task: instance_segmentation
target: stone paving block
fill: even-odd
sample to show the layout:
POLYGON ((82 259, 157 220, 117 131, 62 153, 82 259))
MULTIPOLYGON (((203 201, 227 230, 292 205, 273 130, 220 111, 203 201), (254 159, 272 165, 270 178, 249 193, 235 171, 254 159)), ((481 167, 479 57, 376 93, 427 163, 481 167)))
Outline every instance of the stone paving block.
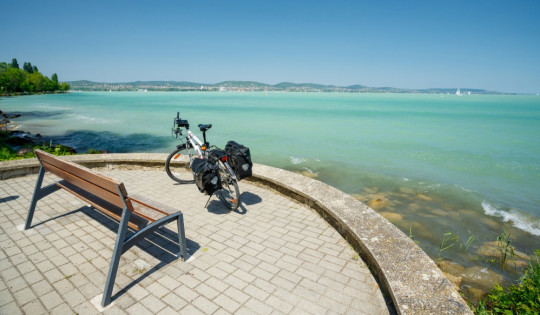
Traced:
POLYGON ((149 295, 139 302, 146 307, 145 308, 149 309, 154 314, 166 307, 166 304, 164 303, 158 298, 153 295, 149 295))
POLYGON ((56 291, 52 291, 42 296, 40 296, 41 303, 42 302, 46 309, 52 310, 63 302, 63 300, 60 296, 56 291))
POLYGON ((244 288, 243 292, 246 293, 246 294, 256 298, 261 301, 264 301, 269 295, 269 293, 263 290, 252 284, 250 284, 244 288))
POLYGON ((71 291, 75 288, 71 283, 70 281, 66 279, 63 279, 54 283, 53 284, 54 289, 61 295, 63 295, 71 291))
POLYGON ((272 305, 272 307, 281 312, 285 314, 292 314, 291 311, 294 307, 290 304, 272 295, 271 297, 270 295, 266 301, 267 304, 272 305))
POLYGON ((247 294, 246 294, 234 287, 228 287, 224 292, 225 295, 230 298, 236 301, 240 304, 244 304, 249 298, 250 296, 247 294))
POLYGON ((17 278, 10 280, 7 284, 8 287, 11 292, 15 292, 24 288, 28 286, 28 285, 24 279, 23 277, 17 277, 17 278))
POLYGON ((213 300, 214 303, 223 308, 226 312, 230 313, 234 313, 241 305, 232 299, 227 296, 223 294, 220 294, 219 296, 214 299, 213 300))
POLYGON ((91 299, 102 292, 103 288, 101 288, 101 289, 97 287, 92 283, 88 282, 90 283, 87 283, 82 286, 78 287, 78 288, 83 295, 89 300, 91 299))
POLYGON ((128 314, 147 315, 151 315, 155 314, 148 309, 143 306, 142 303, 137 303, 135 304, 134 304, 126 310, 128 313, 128 314))
POLYGON ((45 279, 40 281, 39 281, 31 285, 32 290, 39 296, 40 296, 44 295, 53 290, 53 288, 45 279))
POLYGON ((193 305, 207 314, 210 314, 214 312, 218 309, 218 306, 214 303, 205 297, 203 296, 199 296, 198 298, 193 301, 192 302, 193 305))
POLYGON ((185 314, 202 315, 209 314, 202 311, 194 306, 190 304, 187 304, 180 312, 181 314, 185 314))
MULTIPOLYGON (((48 311, 38 299, 35 299, 30 302, 26 304, 21 307, 22 312, 26 314, 44 314, 48 313, 48 311)), ((2 311, 4 311, 4 308, 2 308, 2 311)), ((6 312, 6 314, 11 314, 7 312, 6 312)))
POLYGON ((63 303, 55 307, 51 312, 51 314, 55 314, 60 315, 69 314, 72 312, 70 307, 65 303, 63 303))
POLYGON ((247 307, 258 314, 271 314, 274 309, 266 304, 263 303, 255 298, 251 297, 245 304, 246 308, 247 307))
POLYGON ((12 315, 19 314, 23 314, 22 312, 14 301, 2 306, 2 312, 6 314, 12 315))
POLYGON ((289 291, 293 291, 292 290, 296 285, 295 283, 283 278, 279 276, 274 276, 270 281, 270 282, 278 287, 283 288, 289 291))
POLYGON ((0 272, 0 275, 4 281, 8 281, 20 276, 21 276, 17 269, 14 267, 10 267, 0 272))
POLYGON ((272 274, 259 267, 254 267, 249 273, 256 277, 256 279, 262 279, 268 281, 275 275, 273 274, 272 274))
POLYGON ((65 277, 58 269, 52 269, 44 273, 46 279, 51 283, 53 283, 65 277))
POLYGON ((295 274, 303 278, 308 279, 314 282, 318 282, 316 281, 322 276, 318 273, 316 273, 306 269, 302 267, 299 267, 299 268, 295 270, 295 274))
POLYGON ((0 306, 6 305, 11 303, 14 301, 14 297, 13 297, 10 292, 7 288, 5 289, 0 291, 0 306))
POLYGON ((162 301, 166 303, 176 311, 180 310, 181 309, 187 305, 187 302, 183 299, 174 293, 170 292, 166 296, 162 298, 162 301))
POLYGON ((165 287, 167 290, 171 291, 178 287, 179 285, 179 284, 175 279, 168 275, 166 275, 159 280, 158 279, 158 283, 165 287))
POLYGON ((190 303, 198 297, 199 295, 198 293, 188 287, 183 286, 178 288, 174 291, 175 294, 182 297, 183 299, 189 303, 190 303))
POLYGON ((199 293, 201 295, 211 300, 212 300, 219 295, 219 292, 211 287, 205 284, 206 283, 201 283, 200 285, 195 288, 195 291, 199 293))

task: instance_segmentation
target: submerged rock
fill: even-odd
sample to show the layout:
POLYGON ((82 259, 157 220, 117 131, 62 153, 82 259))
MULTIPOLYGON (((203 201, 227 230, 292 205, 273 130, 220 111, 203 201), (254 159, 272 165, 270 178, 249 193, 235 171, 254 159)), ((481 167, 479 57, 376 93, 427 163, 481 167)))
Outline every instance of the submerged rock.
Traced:
POLYGON ((388 220, 392 222, 399 222, 403 220, 403 215, 397 213, 391 212, 381 212, 378 214, 380 214, 388 220))
POLYGON ((413 189, 404 187, 400 187, 402 188, 399 188, 399 191, 405 194, 410 195, 412 195, 416 192, 413 189))
POLYGON ((484 291, 480 289, 469 286, 463 286, 462 291, 469 300, 476 301, 480 301, 481 299, 485 299, 486 294, 487 296, 487 291, 484 291))
POLYGON ((449 273, 443 272, 444 274, 453 285, 454 285, 459 291, 462 280, 462 276, 461 275, 457 276, 449 273))
POLYGON ((504 279, 502 275, 491 270, 486 267, 478 266, 474 266, 468 268, 464 270, 463 275, 463 281, 468 283, 473 287, 486 291, 490 290, 497 284, 503 284, 504 279))
POLYGON ((318 174, 313 173, 309 171, 305 170, 306 171, 302 171, 299 173, 307 177, 312 178, 317 178, 318 176, 318 174))
POLYGON ((415 196, 419 199, 427 201, 431 201, 434 199, 424 194, 420 193, 419 193, 415 196))
POLYGON ((383 207, 389 204, 388 203, 385 199, 384 199, 380 197, 378 198, 376 198, 369 201, 368 204, 371 208, 376 209, 382 208, 383 207))
POLYGON ((465 268, 463 266, 456 263, 449 259, 444 258, 437 261, 436 264, 450 281, 459 289, 463 278, 462 274, 465 268))
POLYGON ((363 190, 368 193, 371 194, 377 193, 379 190, 379 188, 377 187, 364 187, 363 190))
POLYGON ((442 258, 437 261, 437 266, 444 272, 449 273, 455 275, 461 275, 465 269, 461 264, 456 263, 451 260, 446 258, 442 258))
MULTIPOLYGON (((497 257, 497 258, 501 256, 501 249, 498 241, 493 241, 491 242, 485 242, 477 249, 476 253, 481 256, 490 257, 497 257)), ((526 254, 514 248, 514 258, 517 260, 529 261, 532 258, 526 254)), ((513 259, 509 252, 506 257, 509 261, 513 259)))

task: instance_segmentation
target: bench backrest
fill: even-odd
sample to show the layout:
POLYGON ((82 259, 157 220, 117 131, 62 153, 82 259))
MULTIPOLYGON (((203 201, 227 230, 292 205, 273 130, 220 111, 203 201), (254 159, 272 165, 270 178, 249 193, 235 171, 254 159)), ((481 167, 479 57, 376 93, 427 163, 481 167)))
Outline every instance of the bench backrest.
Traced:
POLYGON ((35 150, 35 153, 42 166, 48 171, 63 179, 71 184, 100 198, 123 209, 125 201, 129 210, 133 212, 133 207, 128 197, 127 192, 123 183, 99 174, 93 172, 88 168, 66 161, 61 160, 53 155, 41 150, 35 150))

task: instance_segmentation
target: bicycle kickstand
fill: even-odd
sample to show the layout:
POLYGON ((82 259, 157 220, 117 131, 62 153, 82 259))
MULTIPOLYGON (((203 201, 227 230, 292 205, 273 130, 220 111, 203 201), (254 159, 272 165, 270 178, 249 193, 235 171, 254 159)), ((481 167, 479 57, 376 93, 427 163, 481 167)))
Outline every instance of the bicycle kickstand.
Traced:
POLYGON ((210 195, 206 204, 204 208, 207 208, 208 204, 209 204, 210 200, 211 199, 213 195, 210 195))

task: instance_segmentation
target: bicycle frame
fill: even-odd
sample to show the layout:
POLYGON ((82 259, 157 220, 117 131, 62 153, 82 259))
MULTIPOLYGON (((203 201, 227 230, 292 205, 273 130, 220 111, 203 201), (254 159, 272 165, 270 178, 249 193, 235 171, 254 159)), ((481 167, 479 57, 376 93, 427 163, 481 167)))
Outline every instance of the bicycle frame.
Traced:
MULTIPOLYGON (((205 145, 204 144, 197 136, 188 129, 186 129, 187 133, 186 140, 190 143, 197 153, 198 157, 202 158, 208 155, 208 148, 205 148, 204 152, 201 148, 205 145)), ((220 168, 223 164, 226 167, 232 178, 236 180, 236 176, 235 173, 230 166, 226 161, 221 160, 221 163, 217 163, 220 168)))
POLYGON ((199 158, 203 158, 204 153, 202 149, 203 144, 204 145, 188 128, 187 130, 187 134, 186 138, 188 142, 189 141, 192 146, 196 151, 199 158))

